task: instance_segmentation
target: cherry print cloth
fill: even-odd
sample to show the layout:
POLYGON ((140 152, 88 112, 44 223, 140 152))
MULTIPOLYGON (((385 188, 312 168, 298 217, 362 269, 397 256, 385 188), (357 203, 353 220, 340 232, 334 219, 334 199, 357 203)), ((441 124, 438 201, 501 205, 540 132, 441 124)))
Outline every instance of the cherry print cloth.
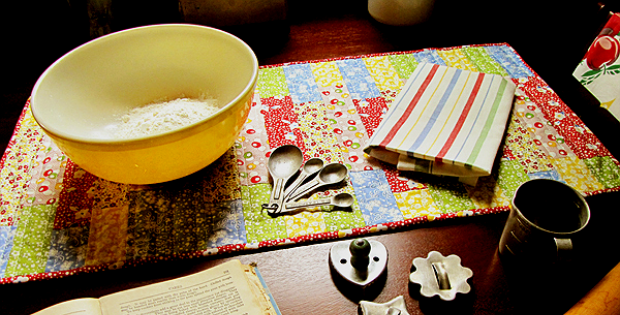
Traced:
POLYGON ((199 172, 173 182, 154 185, 127 185, 107 181, 86 172, 63 154, 37 126, 27 102, 9 145, 0 162, 0 283, 15 283, 130 267, 172 259, 188 259, 208 255, 231 254, 288 244, 304 245, 323 240, 356 237, 388 230, 406 229, 425 222, 508 211, 511 198, 519 185, 532 178, 550 178, 564 182, 587 195, 620 190, 620 164, 571 110, 519 56, 511 47, 505 44, 488 44, 350 57, 261 67, 249 117, 234 146, 217 161, 199 172), (475 185, 423 174, 407 174, 362 152, 409 77, 422 62, 509 77, 517 88, 504 139, 490 175, 479 178, 475 185), (310 197, 314 199, 345 191, 355 195, 355 203, 349 211, 334 211, 328 207, 275 217, 269 216, 260 206, 268 201, 271 187, 266 164, 270 150, 285 144, 295 144, 302 149, 305 159, 321 156, 325 161, 342 163, 350 169, 350 175, 346 183, 310 197))
POLYGON ((598 36, 594 40, 583 59, 573 72, 573 76, 579 80, 599 101, 602 107, 607 109, 616 119, 620 120, 620 13, 611 14, 611 15, 598 36))

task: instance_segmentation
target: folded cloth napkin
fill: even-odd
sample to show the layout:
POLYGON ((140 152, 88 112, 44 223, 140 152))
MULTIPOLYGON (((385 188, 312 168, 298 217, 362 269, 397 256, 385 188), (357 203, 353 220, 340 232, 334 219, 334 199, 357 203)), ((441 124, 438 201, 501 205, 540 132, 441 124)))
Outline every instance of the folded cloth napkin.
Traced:
POLYGON ((477 177, 490 175, 494 161, 503 137, 511 110, 516 86, 511 80, 498 75, 475 72, 435 64, 421 63, 410 76, 372 136, 368 145, 364 150, 369 155, 383 161, 396 165, 399 170, 421 172, 438 175, 472 179, 477 177))

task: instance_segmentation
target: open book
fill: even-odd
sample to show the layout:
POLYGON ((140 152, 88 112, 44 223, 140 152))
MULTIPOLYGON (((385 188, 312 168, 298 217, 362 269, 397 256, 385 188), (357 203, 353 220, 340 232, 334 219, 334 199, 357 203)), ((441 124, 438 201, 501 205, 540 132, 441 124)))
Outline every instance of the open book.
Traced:
POLYGON ((182 314, 228 314, 232 315, 269 314, 281 314, 256 268, 243 264, 238 260, 232 260, 213 268, 184 277, 119 292, 98 298, 86 298, 71 300, 49 307, 33 315, 67 315, 71 314, 94 315, 124 315, 165 314, 169 315, 182 314))

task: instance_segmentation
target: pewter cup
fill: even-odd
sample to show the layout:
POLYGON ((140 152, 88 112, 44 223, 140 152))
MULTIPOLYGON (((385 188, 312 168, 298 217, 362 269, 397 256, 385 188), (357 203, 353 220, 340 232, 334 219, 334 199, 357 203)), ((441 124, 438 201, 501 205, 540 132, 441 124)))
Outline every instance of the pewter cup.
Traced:
POLYGON ((570 258, 573 248, 572 236, 585 228, 590 218, 590 209, 582 194, 565 184, 558 181, 545 179, 534 179, 522 184, 517 190, 512 201, 512 207, 501 237, 499 247, 499 253, 503 257, 524 262, 547 263, 557 263, 570 258))

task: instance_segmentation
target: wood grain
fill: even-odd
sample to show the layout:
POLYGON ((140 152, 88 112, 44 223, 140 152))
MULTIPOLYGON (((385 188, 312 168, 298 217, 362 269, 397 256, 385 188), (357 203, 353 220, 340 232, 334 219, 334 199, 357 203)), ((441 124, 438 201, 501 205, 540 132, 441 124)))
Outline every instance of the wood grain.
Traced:
MULTIPOLYGON (((620 253, 608 245, 617 243, 619 236, 615 231, 620 215, 610 204, 617 204, 620 192, 587 197, 592 210, 592 218, 588 227, 574 240, 576 257, 568 265, 538 270, 507 264, 498 256, 497 246, 507 213, 427 223, 404 230, 387 231, 369 238, 382 242, 388 248, 389 258, 387 275, 383 282, 364 291, 346 286, 332 275, 328 262, 329 249, 336 242, 351 242, 347 239, 234 253, 188 260, 163 261, 109 271, 68 276, 64 278, 0 286, 1 314, 28 314, 66 300, 82 297, 96 297, 185 275, 214 266, 229 259, 237 258, 246 263, 256 262, 283 314, 356 314, 360 298, 383 303, 403 294, 410 314, 528 314, 563 314, 577 303, 597 306, 600 311, 614 311, 604 308, 602 303, 609 300, 599 289, 618 296, 607 273, 620 262, 620 253), (409 285, 408 279, 413 258, 426 256, 430 250, 461 256, 463 266, 473 269, 472 292, 449 303, 421 297, 416 288, 409 285), (602 279, 601 285, 590 291, 602 279)), ((439 1, 431 21, 423 25, 404 28, 387 27, 372 20, 365 9, 366 1, 350 0, 337 1, 315 0, 311 5, 303 1, 289 1, 289 20, 285 23, 271 23, 229 29, 249 43, 256 52, 262 65, 379 53, 394 51, 502 41, 511 44, 530 66, 545 79, 567 104, 580 112, 597 135, 608 136, 602 141, 618 157, 620 144, 613 136, 620 129, 612 124, 605 125, 596 111, 589 110, 598 106, 575 86, 570 73, 578 61, 581 47, 580 40, 564 40, 572 37, 581 39, 597 32, 587 27, 597 13, 589 8, 590 1, 579 2, 580 6, 574 8, 563 3, 558 7, 536 5, 536 1, 508 2, 492 2, 439 1), (499 13, 494 20, 468 19, 481 9, 490 7, 499 13), (565 53, 558 53, 557 42, 567 47, 565 53), (552 36, 535 36, 552 30, 552 36), (577 13, 581 14, 580 23, 574 23, 577 13), (552 28, 561 24, 562 31, 552 28)), ((17 100, 14 116, 20 113, 26 98, 17 100)), ((611 277, 617 274, 617 267, 611 277)))
POLYGON ((590 291, 565 314, 567 315, 587 315, 610 314, 620 314, 620 264, 613 268, 591 291, 590 291))

